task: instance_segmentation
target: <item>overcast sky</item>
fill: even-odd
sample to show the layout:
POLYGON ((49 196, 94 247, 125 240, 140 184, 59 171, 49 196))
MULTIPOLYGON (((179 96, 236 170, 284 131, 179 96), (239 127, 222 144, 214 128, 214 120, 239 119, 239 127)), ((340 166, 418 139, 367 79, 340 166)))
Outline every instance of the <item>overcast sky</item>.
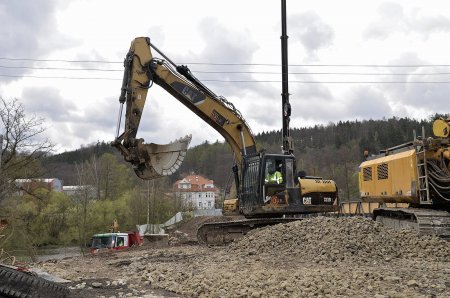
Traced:
MULTIPOLYGON (((57 146, 57 153, 99 141, 113 141, 115 134, 124 57, 133 38, 148 35, 154 44, 177 64, 187 64, 195 75, 216 94, 223 95, 239 109, 255 133, 281 128, 281 0, 174 1, 64 0, 0 0, 0 96, 7 99, 18 98, 24 105, 27 113, 46 118, 47 135, 57 146)), ((287 0, 290 86, 292 110, 291 127, 300 127, 339 121, 389 118, 393 116, 427 118, 433 113, 450 113, 450 3, 443 0, 366 1, 354 0, 330 1, 301 1, 287 0)), ((166 143, 187 134, 193 134, 192 146, 206 141, 223 140, 221 136, 157 85, 150 89, 139 133, 147 142, 166 143)))

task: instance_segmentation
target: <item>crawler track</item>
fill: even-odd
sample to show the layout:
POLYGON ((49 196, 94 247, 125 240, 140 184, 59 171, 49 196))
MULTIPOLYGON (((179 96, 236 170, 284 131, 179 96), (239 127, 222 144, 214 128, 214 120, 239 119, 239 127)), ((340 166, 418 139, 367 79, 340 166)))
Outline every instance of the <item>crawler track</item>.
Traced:
POLYGON ((436 235, 450 242, 450 213, 445 211, 411 208, 379 208, 374 211, 373 217, 376 221, 381 222, 385 225, 395 228, 408 228, 415 229, 420 235, 436 235))
POLYGON ((12 267, 3 265, 0 264, 0 297, 15 297, 26 298, 30 297, 37 298, 43 298, 50 297, 55 298, 64 297, 68 297, 69 291, 66 287, 39 277, 32 274, 17 270, 12 267))
POLYGON ((247 219, 234 221, 224 222, 206 223, 200 226, 197 231, 197 238, 199 243, 205 245, 225 245, 235 240, 240 238, 249 232, 250 230, 263 227, 277 224, 290 222, 295 220, 299 220, 302 218, 264 218, 262 219, 247 219))

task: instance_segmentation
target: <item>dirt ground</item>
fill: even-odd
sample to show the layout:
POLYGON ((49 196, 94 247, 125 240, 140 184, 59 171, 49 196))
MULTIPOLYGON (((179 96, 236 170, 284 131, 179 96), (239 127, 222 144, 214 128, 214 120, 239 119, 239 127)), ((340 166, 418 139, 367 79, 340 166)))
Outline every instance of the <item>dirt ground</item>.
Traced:
POLYGON ((393 230, 365 218, 315 218, 254 230, 238 241, 224 247, 208 247, 195 245, 195 231, 198 225, 212 219, 198 218, 171 231, 171 245, 164 248, 155 248, 145 245, 136 249, 93 256, 77 257, 40 263, 33 265, 51 274, 70 281, 67 285, 71 290, 71 297, 378 297, 450 297, 450 243, 434 237, 419 237, 414 232, 393 230))

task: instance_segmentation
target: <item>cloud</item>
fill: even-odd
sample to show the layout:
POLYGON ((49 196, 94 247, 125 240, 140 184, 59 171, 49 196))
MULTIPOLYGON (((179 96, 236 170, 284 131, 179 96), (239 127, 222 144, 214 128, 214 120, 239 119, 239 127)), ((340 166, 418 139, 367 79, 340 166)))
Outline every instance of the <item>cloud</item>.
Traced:
MULTIPOLYGON (((114 63, 108 63, 96 62, 99 61, 108 61, 112 60, 102 55, 96 50, 92 50, 88 52, 80 53, 76 54, 73 60, 78 62, 72 62, 73 68, 84 69, 100 69, 104 70, 113 69, 119 69, 123 65, 114 63)), ((107 77, 106 73, 102 72, 96 72, 97 76, 101 73, 101 77, 107 77)))
POLYGON ((117 103, 117 98, 109 97, 98 100, 88 108, 83 110, 83 113, 77 117, 73 118, 73 122, 77 123, 81 122, 89 124, 92 130, 97 131, 104 130, 113 132, 112 128, 116 128, 117 115, 118 117, 119 104, 111 104, 113 103, 117 103))
MULTIPOLYGON (((330 117, 334 117, 340 108, 329 88, 324 84, 318 82, 316 83, 297 83, 289 85, 290 101, 292 108, 292 118, 303 119, 316 120, 322 122, 330 119, 330 117), (333 108, 327 109, 321 108, 322 104, 329 107, 334 106, 333 108)), ((290 75, 290 81, 306 81, 313 82, 318 81, 312 75, 308 75, 306 69, 300 69, 299 67, 298 72, 305 73, 301 75, 290 75)))
POLYGON ((370 86, 359 86, 352 89, 347 96, 346 105, 347 118, 370 119, 380 119, 384 117, 391 117, 393 113, 388 101, 388 98, 379 90, 370 86))
POLYGON ((384 2, 378 7, 377 11, 378 15, 376 20, 370 23, 363 32, 363 37, 366 39, 385 39, 395 33, 400 32, 405 34, 414 33, 421 34, 424 38, 428 38, 431 33, 438 32, 450 32, 450 18, 442 15, 432 16, 424 15, 424 11, 420 9, 412 9, 410 14, 405 13, 404 9, 400 4, 391 2, 384 2))
MULTIPOLYGON (((290 81, 294 80, 310 82, 317 82, 317 83, 306 83, 290 84, 290 90, 293 96, 302 98, 310 100, 311 99, 320 98, 325 100, 329 100, 333 97, 330 91, 326 85, 322 83, 318 83, 316 79, 312 75, 304 74, 302 75, 292 75, 293 79, 290 79, 290 81)), ((299 72, 306 72, 306 70, 299 69, 299 72)))
POLYGON ((250 63, 253 54, 258 48, 256 42, 252 40, 248 32, 239 32, 228 30, 216 20, 212 18, 206 18, 201 21, 199 25, 199 29, 202 36, 208 41, 204 49, 200 54, 200 58, 204 61, 227 61, 231 63, 250 63))
POLYGON ((72 112, 76 110, 76 107, 73 103, 69 102, 62 97, 59 90, 52 87, 27 87, 23 89, 21 101, 23 102, 26 108, 27 112, 39 115, 50 121, 58 122, 67 121, 72 112))
MULTIPOLYGON (((2 57, 11 58, 38 58, 43 55, 46 55, 57 47, 64 47, 67 40, 56 30, 57 26, 55 12, 59 1, 53 0, 37 0, 33 1, 21 0, 15 0, 13 1, 2 1, 0 4, 0 18, 2 21, 0 28, 0 52, 2 57)), ((9 69, 3 68, 1 71, 2 74, 15 77, 4 77, 1 82, 9 82, 30 71, 23 68, 19 69, 9 69)), ((6 60, 11 67, 29 67, 35 64, 31 61, 16 61, 6 60)))
POLYGON ((116 102, 116 98, 109 98, 111 97, 98 100, 89 107, 82 110, 78 109, 69 114, 64 121, 59 122, 53 121, 50 131, 52 138, 65 141, 58 141, 63 144, 67 148, 78 148, 83 144, 88 144, 98 140, 111 141, 114 139, 118 112, 118 105, 110 103, 116 102))
POLYGON ((435 16, 431 17, 427 16, 414 15, 411 19, 408 20, 408 24, 411 29, 421 33, 426 37, 428 37, 430 33, 437 32, 450 32, 450 18, 442 16, 435 16))
MULTIPOLYGON (((448 81, 448 76, 436 76, 431 74, 448 72, 448 68, 435 66, 431 67, 418 67, 421 65, 431 65, 428 61, 420 58, 417 53, 408 52, 391 61, 387 64, 398 65, 416 65, 415 67, 399 68, 390 68, 392 75, 388 76, 382 80, 391 81, 406 82, 395 84, 384 84, 377 86, 379 92, 383 92, 392 104, 398 106, 398 111, 404 111, 406 109, 419 111, 431 114, 437 111, 444 112, 450 110, 450 102, 447 95, 450 94, 450 85, 446 83, 432 83, 435 82, 443 82, 448 81), (402 75, 394 75, 397 73, 402 73, 402 75)), ((428 115, 421 115, 422 118, 428 115)))
POLYGON ((289 17, 289 31, 293 40, 299 40, 307 51, 309 60, 317 60, 317 54, 320 49, 329 47, 333 44, 334 36, 334 31, 331 26, 322 21, 319 15, 314 12, 305 12, 307 13, 293 15, 289 17))
POLYGON ((246 72, 252 71, 251 62, 254 54, 259 48, 248 32, 230 30, 218 21, 212 18, 205 18, 199 24, 199 30, 201 38, 205 41, 205 46, 200 52, 191 52, 174 57, 180 61, 201 62, 207 62, 207 65, 195 65, 195 69, 199 71, 195 75, 216 94, 222 94, 226 96, 239 96, 243 95, 254 87, 245 84, 232 82, 226 83, 231 80, 246 81, 253 80, 252 75, 246 72), (211 65, 215 63, 221 63, 225 65, 211 65), (211 73, 213 71, 218 73, 211 73))
POLYGON ((380 5, 377 10, 378 16, 378 20, 371 23, 367 26, 363 32, 363 36, 367 39, 384 39, 388 37, 393 31, 400 30, 404 30, 407 28, 403 28, 404 24, 404 15, 402 6, 396 3, 390 2, 385 2, 380 5))
MULTIPOLYGON (((23 103, 27 113, 44 118, 47 129, 47 134, 52 140, 56 140, 67 148, 78 148, 81 144, 85 144, 96 139, 96 136, 109 135, 110 141, 112 141, 116 125, 118 110, 118 105, 110 104, 117 101, 115 98, 104 98, 97 101, 88 108, 81 110, 72 102, 62 97, 58 89, 51 87, 28 87, 23 90, 21 101, 23 103)), ((101 140, 103 138, 99 137, 97 139, 101 140)))
MULTIPOLYGON (((419 83, 415 84, 409 84, 404 92, 404 96, 399 98, 404 105, 417 109, 423 109, 427 110, 431 114, 434 110, 434 112, 445 113, 450 110, 450 102, 448 94, 450 94, 450 88, 449 84, 429 83, 419 83)), ((429 80, 425 74, 422 78, 419 76, 414 78, 414 80, 423 81, 429 80)), ((423 115, 424 118, 426 115, 423 115)))

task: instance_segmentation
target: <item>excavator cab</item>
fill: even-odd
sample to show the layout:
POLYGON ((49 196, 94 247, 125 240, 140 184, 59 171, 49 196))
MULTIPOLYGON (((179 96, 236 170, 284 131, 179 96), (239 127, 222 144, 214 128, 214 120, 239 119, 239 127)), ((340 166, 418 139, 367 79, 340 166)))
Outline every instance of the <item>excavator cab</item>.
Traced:
POLYGON ((244 158, 241 176, 242 183, 239 195, 239 200, 242 213, 246 215, 250 215, 254 213, 280 214, 278 209, 284 208, 298 198, 298 188, 295 188, 295 159, 293 155, 273 154, 258 153, 249 155, 244 158))
POLYGON ((259 153, 245 156, 243 160, 240 191, 238 194, 240 212, 247 217, 277 217, 289 214, 299 214, 329 212, 335 212, 337 209, 337 189, 334 181, 329 180, 325 180, 320 177, 315 177, 309 176, 301 177, 296 174, 296 164, 295 157, 290 154, 271 154, 259 153))
POLYGON ((265 159, 264 172, 264 183, 262 188, 263 196, 263 202, 266 203, 278 204, 279 203, 286 203, 286 200, 284 194, 286 187, 286 169, 284 156, 270 156, 265 159))

